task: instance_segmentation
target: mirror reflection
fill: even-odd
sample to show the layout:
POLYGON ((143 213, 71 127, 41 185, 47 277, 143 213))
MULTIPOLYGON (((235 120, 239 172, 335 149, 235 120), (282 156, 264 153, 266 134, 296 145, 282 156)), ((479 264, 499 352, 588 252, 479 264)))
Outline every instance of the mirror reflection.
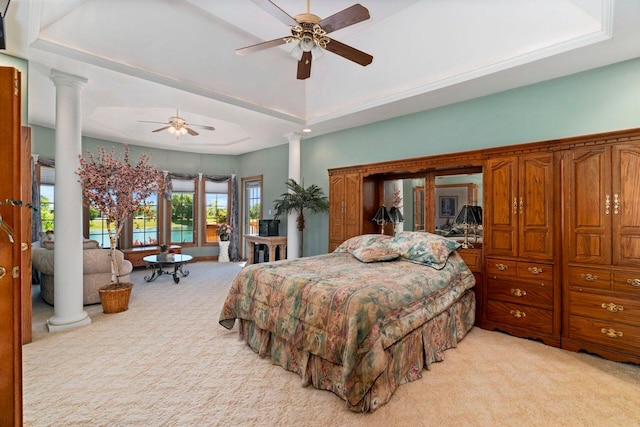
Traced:
POLYGON ((467 173, 454 175, 436 175, 432 180, 428 180, 426 176, 419 176, 402 179, 384 181, 384 202, 386 206, 399 208, 403 216, 403 222, 394 223, 395 233, 405 230, 412 231, 428 231, 447 236, 464 238, 465 232, 468 229, 471 242, 477 238, 481 240, 482 173, 467 173), (462 209, 466 206, 481 207, 469 209, 470 214, 462 209), (428 182, 433 186, 433 191, 425 191, 428 182), (429 201, 433 202, 433 206, 426 206, 429 201))

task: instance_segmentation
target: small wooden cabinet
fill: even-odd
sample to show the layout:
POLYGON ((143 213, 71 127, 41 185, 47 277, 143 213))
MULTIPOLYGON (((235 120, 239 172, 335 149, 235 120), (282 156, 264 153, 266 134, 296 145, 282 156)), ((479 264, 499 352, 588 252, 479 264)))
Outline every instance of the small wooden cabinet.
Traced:
POLYGON ((480 326, 483 315, 483 292, 484 288, 483 283, 483 265, 482 250, 480 246, 472 248, 461 248, 457 250, 475 277, 476 283, 474 289, 476 296, 476 317, 475 324, 480 326))
POLYGON ((565 225, 563 279, 563 330, 562 347, 574 351, 585 350, 614 360, 640 362, 640 145, 624 143, 578 149, 566 152, 563 156, 565 209, 563 215, 565 225))

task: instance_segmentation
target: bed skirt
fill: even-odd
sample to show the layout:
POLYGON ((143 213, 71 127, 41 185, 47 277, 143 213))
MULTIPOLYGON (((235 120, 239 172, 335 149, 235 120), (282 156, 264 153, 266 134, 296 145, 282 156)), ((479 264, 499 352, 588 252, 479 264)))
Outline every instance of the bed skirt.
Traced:
POLYGON ((239 319, 239 332, 242 339, 261 357, 270 357, 272 363, 280 366, 301 376, 303 386, 311 385, 317 389, 328 390, 345 400, 348 409, 357 412, 371 412, 388 402, 394 392, 401 384, 420 379, 424 368, 429 370, 432 363, 444 360, 444 351, 457 345, 473 326, 475 317, 475 293, 469 289, 459 300, 447 309, 384 350, 386 355, 387 363, 386 368, 369 389, 359 402, 348 402, 344 390, 349 388, 351 384, 344 384, 342 366, 299 349, 269 332, 256 327, 252 321, 239 319))

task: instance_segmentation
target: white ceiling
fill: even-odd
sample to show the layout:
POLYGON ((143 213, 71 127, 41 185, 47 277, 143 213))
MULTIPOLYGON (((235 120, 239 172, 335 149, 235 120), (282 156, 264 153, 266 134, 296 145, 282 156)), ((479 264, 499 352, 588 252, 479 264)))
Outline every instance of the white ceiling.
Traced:
MULTIPOLYGON (((440 106, 605 65, 640 56, 640 0, 359 0, 370 11, 371 19, 329 34, 332 38, 373 55, 373 63, 365 68, 329 52, 313 63, 309 80, 296 80, 297 61, 289 55, 290 44, 242 56, 235 55, 235 49, 288 35, 289 28, 249 0, 12 0, 5 21, 8 54, 29 60, 29 124, 55 128, 55 88, 50 78, 52 68, 88 79, 82 91, 82 135, 143 146, 215 154, 239 154, 286 143, 286 135, 310 126, 313 136, 440 106), (178 111, 191 124, 215 126, 215 131, 201 130, 199 136, 174 137, 166 132, 151 133, 159 126, 138 120, 165 122, 178 111)), ((354 4, 355 0, 313 0, 310 11, 323 19, 354 4)), ((273 0, 282 9, 292 16, 306 11, 306 0, 273 0)))

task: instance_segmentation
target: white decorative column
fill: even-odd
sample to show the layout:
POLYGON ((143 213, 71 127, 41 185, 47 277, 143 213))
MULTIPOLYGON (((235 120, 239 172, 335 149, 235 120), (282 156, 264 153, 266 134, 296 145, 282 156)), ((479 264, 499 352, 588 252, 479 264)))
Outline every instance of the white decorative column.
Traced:
POLYGON ((52 69, 51 78, 56 87, 55 167, 55 215, 54 220, 55 242, 54 265, 55 276, 54 281, 54 316, 47 321, 49 331, 54 332, 91 324, 91 319, 83 308, 83 293, 82 210, 83 202, 81 186, 76 173, 82 148, 81 127, 81 105, 80 90, 87 83, 86 79, 52 69))
MULTIPOLYGON (((300 159, 301 155, 300 142, 302 138, 302 134, 293 133, 285 135, 289 142, 289 178, 293 179, 297 182, 302 185, 300 181, 300 159)), ((287 218, 287 259, 295 259, 300 257, 300 252, 299 248, 300 242, 300 237, 299 232, 297 229, 297 222, 298 214, 292 211, 287 218)))

